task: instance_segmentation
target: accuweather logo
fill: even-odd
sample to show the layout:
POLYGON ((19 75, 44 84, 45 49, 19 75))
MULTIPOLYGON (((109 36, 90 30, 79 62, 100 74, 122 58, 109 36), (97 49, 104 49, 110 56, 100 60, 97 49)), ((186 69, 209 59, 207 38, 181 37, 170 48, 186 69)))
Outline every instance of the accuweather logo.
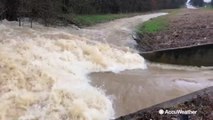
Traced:
POLYGON ((197 111, 189 110, 165 110, 161 109, 158 111, 160 115, 166 114, 171 115, 177 114, 186 115, 191 115, 192 114, 193 115, 197 113, 197 111))

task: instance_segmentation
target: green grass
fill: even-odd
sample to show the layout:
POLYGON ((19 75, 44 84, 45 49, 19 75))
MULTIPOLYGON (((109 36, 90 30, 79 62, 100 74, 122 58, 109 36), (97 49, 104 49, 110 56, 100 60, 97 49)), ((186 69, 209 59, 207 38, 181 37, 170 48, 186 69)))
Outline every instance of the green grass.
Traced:
POLYGON ((205 10, 205 9, 209 10, 213 10, 213 6, 209 5, 207 5, 208 6, 201 8, 205 10))
POLYGON ((163 16, 161 17, 159 17, 148 21, 143 23, 142 24, 138 26, 137 31, 137 33, 142 34, 151 33, 155 33, 166 29, 168 25, 168 22, 167 17, 163 16))
POLYGON ((140 24, 137 28, 136 30, 137 34, 143 34, 156 33, 160 31, 163 31, 167 29, 169 25, 169 18, 170 16, 174 16, 180 12, 180 9, 171 9, 169 10, 163 10, 163 12, 166 12, 170 14, 167 15, 158 17, 145 22, 140 24))
POLYGON ((89 26, 99 23, 107 22, 113 20, 126 17, 131 16, 130 14, 105 14, 103 15, 75 15, 74 18, 74 22, 79 25, 82 26, 89 26))

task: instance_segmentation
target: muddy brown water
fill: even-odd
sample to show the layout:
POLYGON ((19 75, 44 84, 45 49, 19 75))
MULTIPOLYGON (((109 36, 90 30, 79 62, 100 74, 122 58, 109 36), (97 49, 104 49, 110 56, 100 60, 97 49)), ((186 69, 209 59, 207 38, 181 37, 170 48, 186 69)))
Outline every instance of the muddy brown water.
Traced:
POLYGON ((194 68, 185 67, 180 67, 180 69, 170 68, 161 68, 164 66, 158 65, 148 65, 148 69, 144 70, 136 70, 126 71, 119 73, 110 73, 112 72, 104 73, 94 73, 90 75, 93 85, 102 89, 105 90, 106 94, 111 97, 115 111, 115 117, 117 117, 128 114, 159 103, 172 99, 188 94, 193 92, 213 85, 213 75, 211 70, 207 70, 194 68))
POLYGON ((144 68, 145 64, 143 59, 136 53, 127 52, 104 45, 88 43, 89 40, 76 35, 83 36, 92 40, 93 35, 95 40, 102 40, 119 48, 123 48, 131 46, 131 37, 133 29, 137 24, 157 16, 166 15, 163 13, 155 13, 157 14, 144 15, 122 19, 99 25, 95 27, 78 30, 70 30, 70 28, 57 29, 44 27, 40 25, 35 25, 35 29, 31 29, 26 27, 18 27, 16 22, 3 21, 0 25, 0 74, 1 81, 0 92, 0 118, 3 120, 26 119, 38 119, 53 120, 68 119, 77 120, 81 119, 92 120, 107 120, 113 116, 113 112, 111 102, 100 89, 93 88, 94 86, 102 88, 112 100, 115 113, 115 117, 127 114, 169 99, 173 98, 213 85, 213 78, 212 71, 204 69, 156 64, 152 64, 146 63, 149 68, 142 70, 133 70, 116 73, 112 73, 108 72, 104 73, 94 73, 90 75, 91 84, 88 84, 87 74, 96 71, 111 71, 123 69, 144 68), (67 29, 69 31, 62 31, 67 29))
MULTIPOLYGON (((115 117, 125 115, 139 110, 174 98, 179 97, 210 86, 213 86, 213 73, 210 69, 191 67, 170 65, 151 63, 146 63, 148 68, 144 70, 131 70, 118 73, 107 72, 101 73, 102 72, 94 73, 90 74, 91 84, 104 90, 111 99, 113 103, 113 107, 115 112, 115 117)), ((86 28, 71 32, 79 35, 96 41, 100 41, 105 43, 122 49, 128 47, 136 52, 134 48, 135 43, 132 38, 133 33, 137 25, 150 19, 159 16, 165 15, 168 13, 156 13, 150 14, 137 16, 129 18, 120 19, 86 28)))

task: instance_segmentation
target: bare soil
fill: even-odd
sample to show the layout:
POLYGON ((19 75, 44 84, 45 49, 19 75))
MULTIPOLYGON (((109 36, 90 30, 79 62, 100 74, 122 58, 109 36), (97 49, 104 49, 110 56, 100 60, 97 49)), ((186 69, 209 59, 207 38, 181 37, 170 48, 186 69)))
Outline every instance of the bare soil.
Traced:
POLYGON ((191 46, 204 44, 213 43, 213 10, 198 9, 194 10, 186 9, 181 9, 179 12, 174 15, 171 15, 168 17, 169 21, 168 25, 169 24, 167 29, 156 33, 152 33, 140 36, 140 40, 138 41, 139 45, 139 48, 143 50, 144 51, 149 51, 165 49, 171 48, 175 48, 187 46, 191 46))

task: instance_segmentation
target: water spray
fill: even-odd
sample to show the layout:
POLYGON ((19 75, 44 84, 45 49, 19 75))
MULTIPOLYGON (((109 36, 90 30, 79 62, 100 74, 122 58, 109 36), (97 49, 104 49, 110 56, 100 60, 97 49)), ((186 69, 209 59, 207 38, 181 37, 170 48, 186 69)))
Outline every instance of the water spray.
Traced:
POLYGON ((191 5, 190 1, 192 0, 187 0, 186 5, 187 8, 190 9, 198 9, 192 5, 191 5))

